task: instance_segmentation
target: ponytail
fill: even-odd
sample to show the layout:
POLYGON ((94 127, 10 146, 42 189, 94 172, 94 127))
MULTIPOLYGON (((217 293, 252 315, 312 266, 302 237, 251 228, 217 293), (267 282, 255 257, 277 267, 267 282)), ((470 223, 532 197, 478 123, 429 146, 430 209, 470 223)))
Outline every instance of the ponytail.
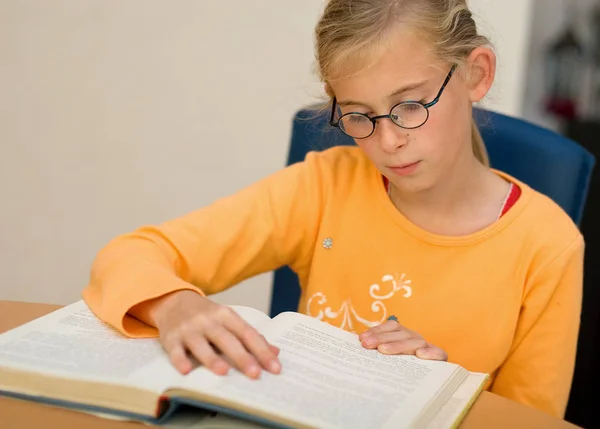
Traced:
POLYGON ((476 158, 484 165, 488 167, 490 166, 489 158, 485 144, 481 135, 478 127, 474 119, 472 121, 471 134, 472 146, 473 152, 476 158))

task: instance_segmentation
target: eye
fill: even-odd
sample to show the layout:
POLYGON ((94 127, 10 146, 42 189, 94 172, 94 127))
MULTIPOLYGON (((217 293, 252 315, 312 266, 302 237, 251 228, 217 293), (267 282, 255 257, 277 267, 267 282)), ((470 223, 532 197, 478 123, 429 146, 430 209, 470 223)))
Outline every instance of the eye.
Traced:
POLYGON ((408 113, 413 113, 419 111, 423 108, 422 104, 420 104, 415 102, 412 102, 401 105, 401 111, 408 113))
POLYGON ((352 114, 345 117, 344 116, 344 121, 355 124, 361 124, 365 123, 370 122, 368 118, 362 115, 354 114, 352 114))

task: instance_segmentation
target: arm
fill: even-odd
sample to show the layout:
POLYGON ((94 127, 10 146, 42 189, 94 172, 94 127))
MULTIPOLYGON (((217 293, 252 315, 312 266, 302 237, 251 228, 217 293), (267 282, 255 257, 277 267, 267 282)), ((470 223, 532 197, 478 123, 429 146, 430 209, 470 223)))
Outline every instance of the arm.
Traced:
POLYGON ((563 419, 570 391, 575 361, 580 318, 582 295, 584 241, 580 235, 567 249, 537 273, 533 273, 531 282, 527 289, 512 347, 507 359, 500 369, 492 389, 495 393, 546 412, 563 419))
POLYGON ((214 294, 257 274, 285 265, 300 269, 310 263, 320 217, 322 199, 318 155, 310 153, 306 161, 286 168, 235 194, 182 217, 157 226, 147 226, 115 239, 99 252, 93 264, 90 282, 84 292, 84 299, 98 316, 127 335, 144 336, 157 335, 156 330, 126 315, 132 311, 139 319, 152 325, 152 308, 141 303, 150 303, 173 292, 185 289, 204 294, 214 294))

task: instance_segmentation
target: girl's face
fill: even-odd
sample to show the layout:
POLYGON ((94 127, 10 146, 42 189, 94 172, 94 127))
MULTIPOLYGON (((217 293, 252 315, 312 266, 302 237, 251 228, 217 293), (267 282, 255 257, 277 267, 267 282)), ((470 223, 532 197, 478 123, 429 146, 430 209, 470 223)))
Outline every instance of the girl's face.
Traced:
MULTIPOLYGON (((445 88, 438 102, 429 109, 429 116, 425 124, 415 129, 403 129, 387 118, 378 120, 373 135, 363 139, 355 139, 357 144, 380 171, 396 186, 404 192, 418 192, 428 190, 452 176, 454 172, 475 165, 471 142, 472 103, 483 97, 489 88, 482 88, 485 83, 474 84, 465 82, 460 73, 455 72, 445 88)), ((333 81, 330 85, 336 97, 341 113, 358 112, 366 114, 370 117, 389 114, 392 107, 403 101, 417 101, 425 104, 433 101, 443 84, 452 66, 434 57, 426 43, 421 38, 405 35, 398 38, 377 62, 357 74, 333 81)))

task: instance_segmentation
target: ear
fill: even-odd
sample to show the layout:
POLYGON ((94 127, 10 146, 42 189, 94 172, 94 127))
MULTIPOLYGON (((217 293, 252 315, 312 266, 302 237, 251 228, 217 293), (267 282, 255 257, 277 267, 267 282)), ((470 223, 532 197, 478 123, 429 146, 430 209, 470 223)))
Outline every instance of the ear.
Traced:
POLYGON ((490 48, 485 47, 481 47, 473 50, 469 56, 467 61, 469 73, 468 78, 469 98, 472 103, 478 102, 486 96, 492 85, 495 77, 496 65, 496 57, 494 53, 490 48))

